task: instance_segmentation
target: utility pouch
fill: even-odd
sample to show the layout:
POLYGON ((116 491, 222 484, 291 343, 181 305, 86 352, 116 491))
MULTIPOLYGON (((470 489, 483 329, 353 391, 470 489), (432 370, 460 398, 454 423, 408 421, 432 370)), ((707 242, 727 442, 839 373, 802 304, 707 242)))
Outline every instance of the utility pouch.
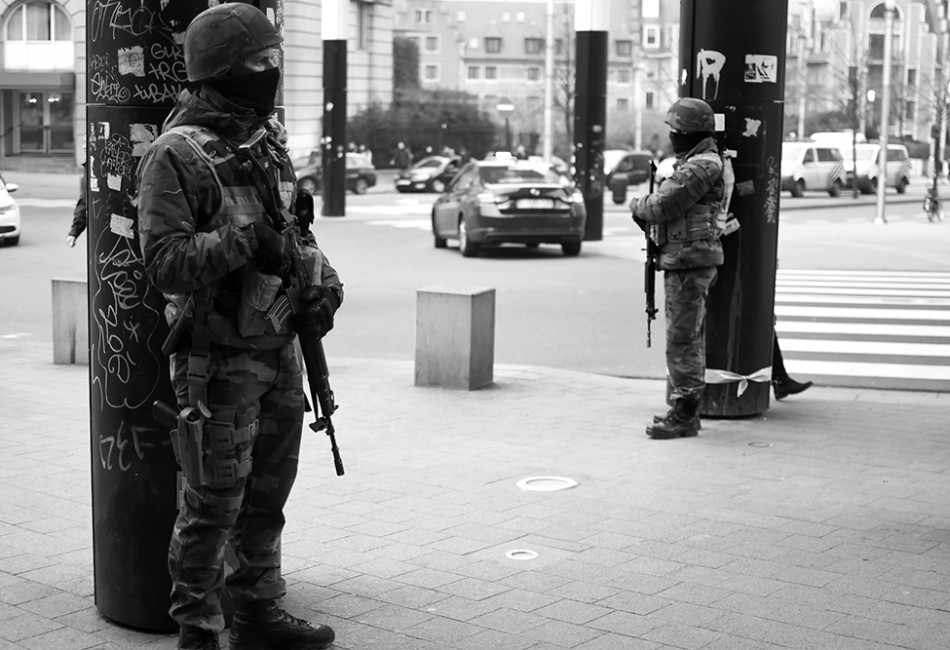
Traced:
POLYGON ((209 478, 205 470, 206 457, 209 452, 205 449, 204 440, 204 429, 205 422, 212 414, 201 404, 198 409, 191 407, 184 408, 178 415, 177 427, 172 436, 173 447, 186 480, 192 487, 203 487, 209 484, 209 478))

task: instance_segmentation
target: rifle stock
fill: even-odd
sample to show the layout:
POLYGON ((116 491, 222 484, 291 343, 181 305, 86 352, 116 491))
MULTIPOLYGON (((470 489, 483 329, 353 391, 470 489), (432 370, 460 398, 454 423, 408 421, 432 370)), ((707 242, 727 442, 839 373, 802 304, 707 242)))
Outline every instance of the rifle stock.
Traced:
MULTIPOLYGON (((651 347, 652 341, 652 322, 656 317, 658 310, 655 304, 655 280, 658 251, 656 245, 651 238, 649 227, 645 231, 646 250, 646 257, 644 273, 644 289, 646 297, 647 332, 647 348, 651 347)), ((655 180, 657 168, 655 162, 651 160, 650 167, 649 193, 653 194, 655 187, 655 180)))

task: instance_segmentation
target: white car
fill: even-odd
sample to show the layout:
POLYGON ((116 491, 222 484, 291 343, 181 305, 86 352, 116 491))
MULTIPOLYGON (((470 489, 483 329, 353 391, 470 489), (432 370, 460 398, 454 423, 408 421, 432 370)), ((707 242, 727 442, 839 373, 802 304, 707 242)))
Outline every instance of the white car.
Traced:
MULTIPOLYGON (((853 152, 849 149, 843 152, 846 175, 846 184, 850 189, 856 178, 857 185, 861 193, 867 194, 876 193, 880 176, 879 160, 881 145, 877 143, 857 144, 853 152), (856 163, 857 174, 853 171, 856 163)), ((900 194, 904 194, 910 182, 911 164, 907 149, 904 145, 894 145, 888 144, 888 150, 886 168, 886 187, 893 187, 900 194)))
POLYGON ((0 244, 13 246, 18 244, 20 239, 21 225, 21 220, 19 207, 10 194, 18 189, 18 185, 14 183, 7 183, 0 176, 0 244))
POLYGON ((676 159, 673 155, 668 157, 664 158, 657 164, 655 179, 657 187, 664 180, 672 176, 675 169, 674 166, 676 159))

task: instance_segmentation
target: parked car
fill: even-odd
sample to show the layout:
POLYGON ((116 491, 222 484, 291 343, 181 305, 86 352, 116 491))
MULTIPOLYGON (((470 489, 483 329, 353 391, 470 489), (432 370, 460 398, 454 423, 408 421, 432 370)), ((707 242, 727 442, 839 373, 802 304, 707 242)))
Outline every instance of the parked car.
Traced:
MULTIPOLYGON (((346 188, 356 194, 363 194, 377 183, 377 176, 375 168, 368 156, 357 153, 346 153, 346 188)), ((294 161, 294 166, 298 181, 298 188, 308 191, 315 195, 321 191, 322 185, 322 160, 320 151, 312 151, 309 157, 294 161)))
POLYGON ((0 244, 14 246, 19 243, 21 231, 21 219, 19 207, 16 202, 10 195, 20 187, 14 183, 8 183, 0 176, 0 244))
MULTIPOLYGON (((879 158, 881 147, 880 143, 856 144, 853 155, 854 159, 846 152, 844 163, 846 174, 846 186, 850 188, 856 180, 859 191, 865 194, 876 193, 880 176, 879 158)), ((908 152, 904 145, 894 145, 888 144, 885 187, 894 187, 899 194, 904 194, 910 182, 911 164, 908 152)))
POLYGON ((648 181, 650 176, 650 162, 653 158, 653 153, 646 151, 640 151, 617 149, 609 149, 604 151, 604 161, 605 187, 611 187, 613 178, 619 174, 625 174, 627 178, 627 186, 637 185, 648 181))
POLYGON ((394 182, 396 190, 400 192, 408 192, 413 191, 442 193, 461 168, 461 158, 457 156, 428 156, 419 160, 407 170, 402 170, 397 176, 394 182))
POLYGON ((458 240, 461 254, 466 257, 476 256, 483 247, 515 242, 535 247, 540 244, 560 244, 564 255, 575 256, 580 254, 587 216, 583 196, 575 187, 570 177, 549 164, 512 160, 508 161, 473 161, 465 165, 446 190, 436 201, 432 210, 432 231, 435 248, 445 248, 448 240, 458 240))
POLYGON ((801 197, 806 190, 822 190, 834 197, 839 196, 845 184, 844 160, 838 148, 826 145, 804 142, 785 142, 782 149, 781 172, 781 190, 790 192, 793 197, 801 197))
POLYGON ((676 162, 675 156, 670 156, 662 159, 657 165, 655 181, 657 188, 661 182, 671 176, 675 170, 674 166, 676 162))

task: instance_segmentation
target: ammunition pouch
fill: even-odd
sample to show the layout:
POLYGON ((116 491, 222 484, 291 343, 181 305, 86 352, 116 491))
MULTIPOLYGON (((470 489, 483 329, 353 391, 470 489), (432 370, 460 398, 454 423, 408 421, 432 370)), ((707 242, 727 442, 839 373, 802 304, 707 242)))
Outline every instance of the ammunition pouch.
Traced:
POLYGON ((721 233, 717 220, 719 206, 699 205, 691 208, 683 218, 666 223, 657 224, 655 237, 651 232, 651 236, 658 245, 662 245, 668 242, 683 243, 697 241, 716 237, 721 233))
POLYGON ((222 486, 231 484, 249 475, 251 468, 251 444, 258 432, 258 419, 254 420, 245 426, 237 427, 232 423, 210 420, 211 414, 202 404, 201 410, 189 407, 182 410, 178 417, 178 425, 172 436, 173 447, 183 473, 189 485, 195 487, 222 486))

